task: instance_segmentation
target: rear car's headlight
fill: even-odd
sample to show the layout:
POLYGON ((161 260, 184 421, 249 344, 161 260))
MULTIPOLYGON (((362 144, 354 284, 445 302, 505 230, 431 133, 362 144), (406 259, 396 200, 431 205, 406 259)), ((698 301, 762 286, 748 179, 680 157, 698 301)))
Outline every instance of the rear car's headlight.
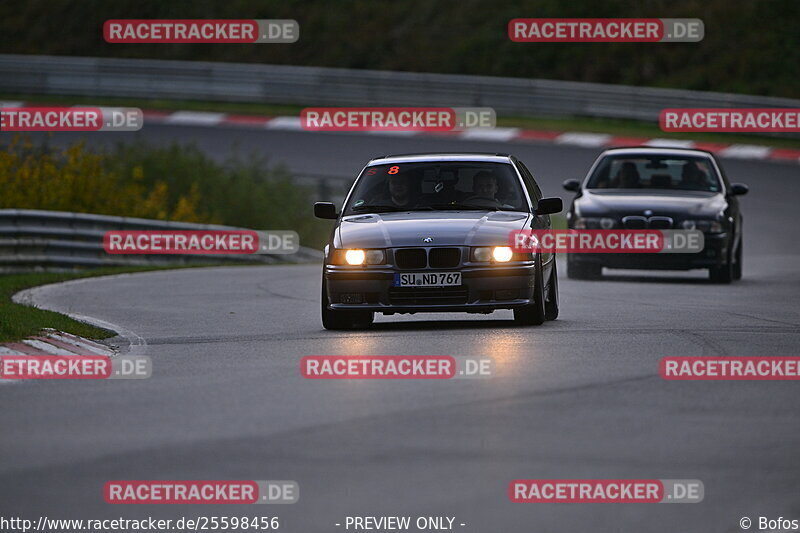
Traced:
POLYGON ((502 263, 511 261, 515 254, 511 248, 507 246, 497 246, 495 247, 478 247, 472 249, 472 260, 478 262, 498 262, 502 263))
POLYGON ((344 265, 357 266, 366 264, 369 265, 385 264, 385 252, 381 249, 346 249, 344 250, 334 250, 330 262, 334 265, 344 265))
POLYGON ((606 217, 574 217, 573 229, 611 229, 613 228, 618 224, 614 218, 606 217))
POLYGON ((720 233, 724 231, 722 224, 718 221, 708 220, 684 220, 681 224, 681 229, 690 230, 697 229, 706 233, 720 233))

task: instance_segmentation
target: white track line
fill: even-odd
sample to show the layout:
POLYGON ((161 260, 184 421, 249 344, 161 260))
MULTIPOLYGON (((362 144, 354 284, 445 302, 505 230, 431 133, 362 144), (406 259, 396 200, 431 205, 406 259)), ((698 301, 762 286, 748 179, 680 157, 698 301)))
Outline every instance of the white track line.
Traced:
POLYGON ((500 127, 496 128, 469 128, 460 135, 458 137, 462 139, 471 140, 506 141, 512 140, 517 137, 520 131, 520 128, 511 128, 500 127))
POLYGON ((608 134, 586 133, 568 132, 556 137, 555 142, 559 144, 566 144, 590 147, 601 147, 606 145, 611 141, 612 136, 608 134))
POLYGON ((303 130, 300 117, 293 117, 283 116, 281 117, 275 117, 266 124, 265 125, 265 129, 286 130, 303 130))
POLYGON ((73 356, 78 356, 78 353, 71 352, 46 342, 35 339, 25 339, 21 342, 43 352, 50 355, 73 356))
POLYGON ((94 346, 83 340, 79 340, 77 337, 71 338, 55 333, 51 333, 46 336, 64 343, 73 345, 80 350, 91 352, 93 354, 109 356, 113 354, 113 351, 107 348, 105 349, 94 346))
POLYGON ((206 126, 214 126, 220 124, 225 117, 224 113, 203 112, 193 111, 177 111, 166 117, 163 121, 168 124, 180 124, 206 126))
POLYGON ((769 155, 770 149, 769 147, 753 145, 739 144, 735 144, 721 150, 718 154, 724 157, 750 159, 764 159, 769 155))
POLYGON ((644 146, 654 147, 677 148, 695 148, 695 142, 688 140, 668 139, 658 138, 654 138, 644 143, 644 146))

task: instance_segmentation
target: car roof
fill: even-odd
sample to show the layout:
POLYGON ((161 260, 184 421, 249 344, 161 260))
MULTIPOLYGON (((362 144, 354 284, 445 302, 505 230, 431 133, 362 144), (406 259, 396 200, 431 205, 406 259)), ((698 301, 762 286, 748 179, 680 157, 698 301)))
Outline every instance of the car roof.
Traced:
POLYGON ((428 162, 456 162, 460 161, 477 162, 486 162, 507 163, 511 163, 511 155, 502 153, 424 153, 402 154, 388 155, 376 158, 369 161, 368 165, 399 163, 428 162))
POLYGON ((612 148, 604 151, 601 155, 661 155, 668 156, 673 155, 678 156, 695 155, 693 156, 713 157, 712 153, 705 150, 693 148, 667 147, 640 147, 622 147, 612 148))

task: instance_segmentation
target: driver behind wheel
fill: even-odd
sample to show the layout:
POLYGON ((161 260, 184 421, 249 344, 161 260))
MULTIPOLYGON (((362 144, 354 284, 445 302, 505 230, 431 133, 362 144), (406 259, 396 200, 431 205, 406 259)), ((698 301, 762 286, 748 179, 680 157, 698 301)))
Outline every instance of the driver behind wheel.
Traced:
POLYGON ((496 197, 498 190, 497 178, 491 171, 479 171, 473 178, 473 194, 472 198, 476 198, 498 201, 496 197))

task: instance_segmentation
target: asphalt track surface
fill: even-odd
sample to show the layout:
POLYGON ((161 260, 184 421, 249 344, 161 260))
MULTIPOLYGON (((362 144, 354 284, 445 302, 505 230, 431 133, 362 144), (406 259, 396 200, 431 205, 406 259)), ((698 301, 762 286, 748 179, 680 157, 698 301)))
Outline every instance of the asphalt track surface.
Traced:
MULTIPOLYGON (((681 382, 661 380, 657 364, 663 356, 800 355, 800 254, 797 199, 800 195, 800 165, 723 159, 731 180, 749 183, 752 192, 742 200, 745 217, 745 273, 742 281, 729 286, 709 285, 704 272, 680 273, 613 272, 602 281, 569 281, 561 264, 561 317, 540 327, 514 327, 509 311, 485 315, 422 315, 380 318, 369 331, 326 332, 319 321, 320 266, 316 265, 197 269, 118 276, 44 287, 33 294, 38 305, 109 321, 135 339, 131 350, 153 357, 153 378, 140 381, 14 383, 0 386, 0 516, 80 518, 278 515, 286 532, 342 531, 346 515, 455 516, 457 530, 468 532, 644 532, 734 532, 743 516, 800 519, 800 427, 798 382, 681 382), (102 485, 113 479, 290 479, 300 482, 300 502, 281 506, 114 506, 103 502, 102 485), (300 377, 299 358, 315 354, 492 356, 496 375, 482 380, 420 381, 311 381, 300 377), (506 495, 509 481, 520 478, 557 479, 701 479, 706 499, 700 504, 512 504, 506 495)), ((382 154, 421 151, 498 151, 516 154, 534 171, 546 195, 569 196, 558 188, 562 179, 582 177, 599 150, 543 144, 458 141, 443 139, 162 126, 143 131, 149 141, 192 140, 209 153, 222 159, 232 146, 261 152, 299 172, 355 174, 369 158, 382 154)), ((112 134, 98 142, 128 140, 129 134, 112 134)))

